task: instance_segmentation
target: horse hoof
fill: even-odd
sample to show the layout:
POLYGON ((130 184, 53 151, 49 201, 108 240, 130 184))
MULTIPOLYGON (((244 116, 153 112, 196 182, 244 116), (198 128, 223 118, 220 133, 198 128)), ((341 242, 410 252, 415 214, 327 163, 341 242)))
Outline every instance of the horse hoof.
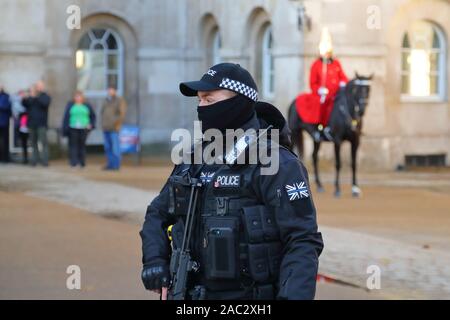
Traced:
POLYGON ((317 192, 320 193, 324 193, 325 191, 325 190, 322 186, 318 186, 320 187, 317 187, 317 192))
POLYGON ((341 192, 339 191, 335 191, 334 195, 336 198, 340 198, 341 196, 341 192))
POLYGON ((354 185, 353 187, 352 185, 352 196, 356 198, 361 196, 361 190, 358 186, 354 185))

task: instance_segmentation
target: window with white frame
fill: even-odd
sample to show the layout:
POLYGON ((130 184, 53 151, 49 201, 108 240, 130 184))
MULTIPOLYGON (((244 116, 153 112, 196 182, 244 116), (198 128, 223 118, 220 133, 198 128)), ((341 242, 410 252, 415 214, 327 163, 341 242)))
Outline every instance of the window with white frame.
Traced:
POLYGON ((270 25, 265 27, 263 34, 262 41, 261 69, 262 71, 261 75, 262 85, 262 93, 264 97, 269 98, 273 97, 274 93, 274 59, 272 50, 273 48, 273 40, 272 29, 270 25))
POLYGON ((426 21, 415 21, 405 33, 402 40, 402 52, 401 63, 402 67, 401 88, 402 97, 407 98, 433 98, 441 100, 444 98, 446 76, 445 55, 446 44, 442 31, 435 25, 426 21))
POLYGON ((75 61, 77 72, 77 89, 84 91, 87 96, 106 96, 108 87, 115 87, 119 95, 123 95, 123 48, 121 40, 117 33, 110 29, 94 28, 85 33, 79 42, 76 54, 75 61))
POLYGON ((220 33, 218 27, 214 32, 212 40, 212 65, 215 65, 222 62, 221 60, 220 51, 222 46, 221 42, 221 38, 220 33))

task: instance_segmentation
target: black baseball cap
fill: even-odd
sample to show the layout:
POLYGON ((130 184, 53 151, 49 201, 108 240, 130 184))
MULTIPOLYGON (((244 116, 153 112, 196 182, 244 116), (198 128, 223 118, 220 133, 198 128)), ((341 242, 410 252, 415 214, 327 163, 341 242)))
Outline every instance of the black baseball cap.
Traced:
POLYGON ((210 68, 202 77, 199 81, 181 82, 179 87, 182 94, 186 96, 196 96, 198 91, 209 91, 221 89, 226 89, 242 95, 256 102, 258 99, 258 91, 257 86, 253 78, 249 72, 238 64, 230 63, 220 63, 210 68))

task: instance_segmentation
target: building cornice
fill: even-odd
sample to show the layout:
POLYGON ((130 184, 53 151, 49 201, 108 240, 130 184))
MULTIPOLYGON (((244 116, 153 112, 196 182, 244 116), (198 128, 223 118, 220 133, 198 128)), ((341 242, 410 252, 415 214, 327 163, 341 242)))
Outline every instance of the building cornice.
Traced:
MULTIPOLYGON (((369 57, 374 58, 386 58, 388 50, 386 45, 335 45, 334 52, 337 56, 341 57, 348 57, 365 58, 369 57)), ((305 50, 303 55, 306 57, 316 57, 319 55, 318 51, 318 47, 317 43, 305 43, 304 46, 305 50)))

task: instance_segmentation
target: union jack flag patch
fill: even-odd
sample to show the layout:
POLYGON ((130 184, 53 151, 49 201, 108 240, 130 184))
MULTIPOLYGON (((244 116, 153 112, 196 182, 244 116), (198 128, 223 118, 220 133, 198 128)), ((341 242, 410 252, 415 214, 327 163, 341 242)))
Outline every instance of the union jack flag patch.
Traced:
POLYGON ((213 175, 214 177, 215 172, 201 172, 200 176, 200 180, 201 180, 203 184, 207 184, 211 182, 213 175))
POLYGON ((308 198, 309 194, 308 189, 306 183, 302 181, 303 182, 297 183, 292 184, 294 185, 286 185, 285 187, 290 201, 292 201, 298 199, 308 198))

